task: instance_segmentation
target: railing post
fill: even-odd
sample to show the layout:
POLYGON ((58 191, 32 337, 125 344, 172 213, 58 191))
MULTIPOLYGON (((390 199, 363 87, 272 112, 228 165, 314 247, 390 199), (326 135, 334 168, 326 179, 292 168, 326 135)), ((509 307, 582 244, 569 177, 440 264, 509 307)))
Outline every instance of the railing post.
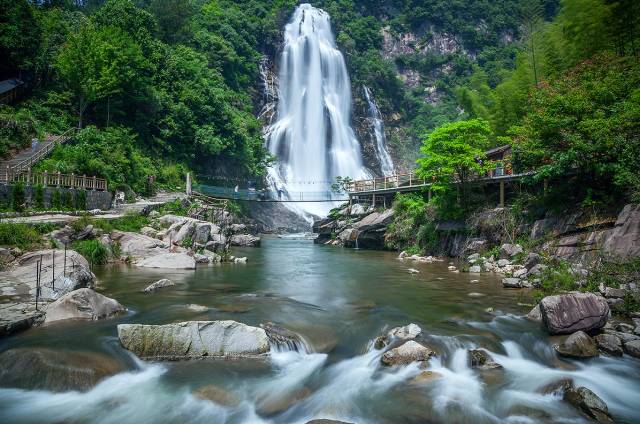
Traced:
POLYGON ((86 174, 83 174, 82 179, 82 188, 85 189, 86 189, 86 174))
POLYGON ((45 170, 43 174, 43 185, 46 187, 48 184, 47 171, 45 170))
POLYGON ((61 181, 61 173, 62 172, 58 171, 57 176, 57 187, 60 187, 61 181))
POLYGON ((76 188, 75 176, 73 172, 71 175, 71 188, 76 188))
POLYGON ((30 185, 31 181, 31 168, 29 167, 27 171, 27 179, 26 184, 29 185, 30 185))
POLYGON ((95 192, 96 188, 97 178, 94 174, 93 179, 93 189, 95 192))

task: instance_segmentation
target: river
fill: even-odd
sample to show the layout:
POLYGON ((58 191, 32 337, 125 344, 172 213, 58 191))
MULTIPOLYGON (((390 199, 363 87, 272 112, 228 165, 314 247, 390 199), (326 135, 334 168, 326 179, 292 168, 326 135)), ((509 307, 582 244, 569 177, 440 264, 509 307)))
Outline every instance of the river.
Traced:
POLYGON ((555 394, 541 394, 541 387, 564 378, 572 378, 576 384, 588 387, 604 399, 618 422, 640 422, 640 368, 637 359, 600 357, 589 361, 560 360, 551 347, 552 340, 534 324, 520 317, 530 308, 518 304, 532 302, 519 291, 504 290, 495 276, 449 273, 447 263, 419 264, 401 262, 394 253, 345 249, 315 245, 309 240, 265 238, 262 249, 237 249, 234 254, 249 256, 249 263, 202 267, 190 272, 149 271, 122 265, 109 265, 96 270, 102 293, 118 300, 130 310, 126 315, 97 322, 73 322, 36 328, 0 341, 0 349, 44 347, 56 350, 92 352, 113 358, 127 370, 104 380, 87 392, 0 388, 0 423, 302 423, 315 418, 332 418, 355 423, 488 423, 587 422, 555 394), (138 360, 118 345, 116 323, 158 324, 191 320, 231 319, 255 326, 270 320, 297 332, 306 339, 310 352, 281 351, 272 353, 269 360, 207 361, 147 363, 138 360), (415 366, 390 368, 380 365, 381 351, 371 348, 371 341, 386 329, 414 322, 424 330, 417 340, 433 348, 439 354, 429 365, 441 377, 419 383, 410 381, 422 371, 415 366), (466 349, 473 347, 487 348, 503 370, 479 371, 468 367, 466 349), (228 408, 193 396, 193 390, 210 383, 224 389, 238 400, 228 408), (150 295, 140 291, 159 278, 171 278, 177 285, 150 295), (419 269, 419 274, 409 274, 408 267, 419 269))

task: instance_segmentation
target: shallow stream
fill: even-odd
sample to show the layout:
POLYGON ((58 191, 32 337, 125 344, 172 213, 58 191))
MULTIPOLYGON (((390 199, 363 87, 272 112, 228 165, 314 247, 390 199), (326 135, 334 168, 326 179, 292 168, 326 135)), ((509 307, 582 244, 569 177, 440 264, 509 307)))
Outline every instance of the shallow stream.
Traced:
POLYGON ((118 300, 130 310, 129 314, 97 322, 73 322, 37 328, 0 341, 0 351, 18 347, 90 352, 116 360, 125 371, 101 381, 98 385, 86 392, 0 388, 0 423, 303 423, 314 418, 331 418, 354 423, 578 423, 587 421, 556 394, 544 394, 542 387, 567 377, 577 384, 591 389, 607 403, 617 422, 640 422, 640 360, 601 357, 588 361, 561 360, 552 350, 553 341, 534 324, 520 317, 531 308, 523 305, 532 301, 520 291, 503 290, 497 277, 450 273, 446 263, 420 264, 399 261, 394 253, 344 249, 315 245, 309 240, 265 239, 261 249, 235 250, 235 254, 249 256, 249 263, 206 267, 187 272, 152 271, 113 265, 96 270, 102 293, 118 300), (144 363, 121 348, 115 333, 117 323, 161 324, 190 320, 213 320, 231 319, 255 326, 270 320, 302 335, 310 352, 277 351, 266 361, 247 360, 144 363), (438 352, 429 367, 441 377, 416 383, 411 380, 422 371, 415 366, 391 368, 380 365, 381 351, 370 348, 372 339, 390 328, 414 322, 424 330, 417 340, 438 352), (487 348, 503 370, 479 371, 469 368, 466 350, 473 347, 487 348), (212 383, 236 400, 228 407, 195 397, 192 391, 212 383), (171 278, 177 285, 149 295, 140 291, 158 278, 171 278), (419 269, 419 274, 409 274, 409 267, 419 269))

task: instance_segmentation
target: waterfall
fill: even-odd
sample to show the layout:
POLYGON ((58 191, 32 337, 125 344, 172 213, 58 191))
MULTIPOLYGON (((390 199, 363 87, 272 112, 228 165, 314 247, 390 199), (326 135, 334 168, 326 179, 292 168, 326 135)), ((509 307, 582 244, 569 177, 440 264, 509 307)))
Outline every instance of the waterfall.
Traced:
POLYGON ((386 136, 384 130, 382 116, 377 105, 373 99, 369 87, 363 86, 365 97, 368 104, 369 110, 373 124, 373 135, 376 142, 374 146, 377 160, 380 164, 380 169, 383 175, 389 176, 394 174, 394 167, 392 159, 386 147, 386 136))
MULTIPOLYGON (((327 198, 337 175, 354 179, 366 178, 368 174, 363 164, 360 146, 350 125, 351 111, 351 97, 350 82, 343 56, 336 47, 328 13, 307 4, 301 4, 295 11, 291 21, 286 25, 284 47, 280 61, 277 121, 267 129, 266 136, 267 149, 277 158, 277 163, 269 169, 269 174, 272 185, 282 190, 286 199, 291 200, 327 198)), ((333 202, 288 204, 288 206, 309 218, 313 215, 323 216, 334 206, 333 202)))

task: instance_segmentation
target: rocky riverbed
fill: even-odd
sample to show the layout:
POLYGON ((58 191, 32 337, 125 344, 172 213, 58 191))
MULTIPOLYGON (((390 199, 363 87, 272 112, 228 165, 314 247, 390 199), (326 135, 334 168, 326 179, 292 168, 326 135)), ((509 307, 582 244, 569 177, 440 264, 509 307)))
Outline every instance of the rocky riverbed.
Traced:
POLYGON ((519 290, 503 288, 500 274, 489 272, 476 274, 450 271, 448 262, 425 257, 398 260, 395 253, 358 250, 339 251, 304 240, 266 238, 261 249, 238 247, 236 253, 248 256, 248 265, 200 266, 196 270, 149 268, 119 262, 93 269, 101 295, 118 303, 82 294, 88 287, 63 295, 65 307, 93 304, 112 307, 113 314, 58 321, 3 339, 0 355, 0 418, 13 422, 108 421, 113 417, 156 422, 286 423, 299 422, 399 423, 428 422, 486 422, 524 420, 538 422, 599 420, 631 423, 640 416, 634 401, 640 393, 638 360, 633 357, 638 322, 609 318, 609 304, 596 295, 569 294, 545 300, 533 311, 519 303, 529 303, 519 290))

